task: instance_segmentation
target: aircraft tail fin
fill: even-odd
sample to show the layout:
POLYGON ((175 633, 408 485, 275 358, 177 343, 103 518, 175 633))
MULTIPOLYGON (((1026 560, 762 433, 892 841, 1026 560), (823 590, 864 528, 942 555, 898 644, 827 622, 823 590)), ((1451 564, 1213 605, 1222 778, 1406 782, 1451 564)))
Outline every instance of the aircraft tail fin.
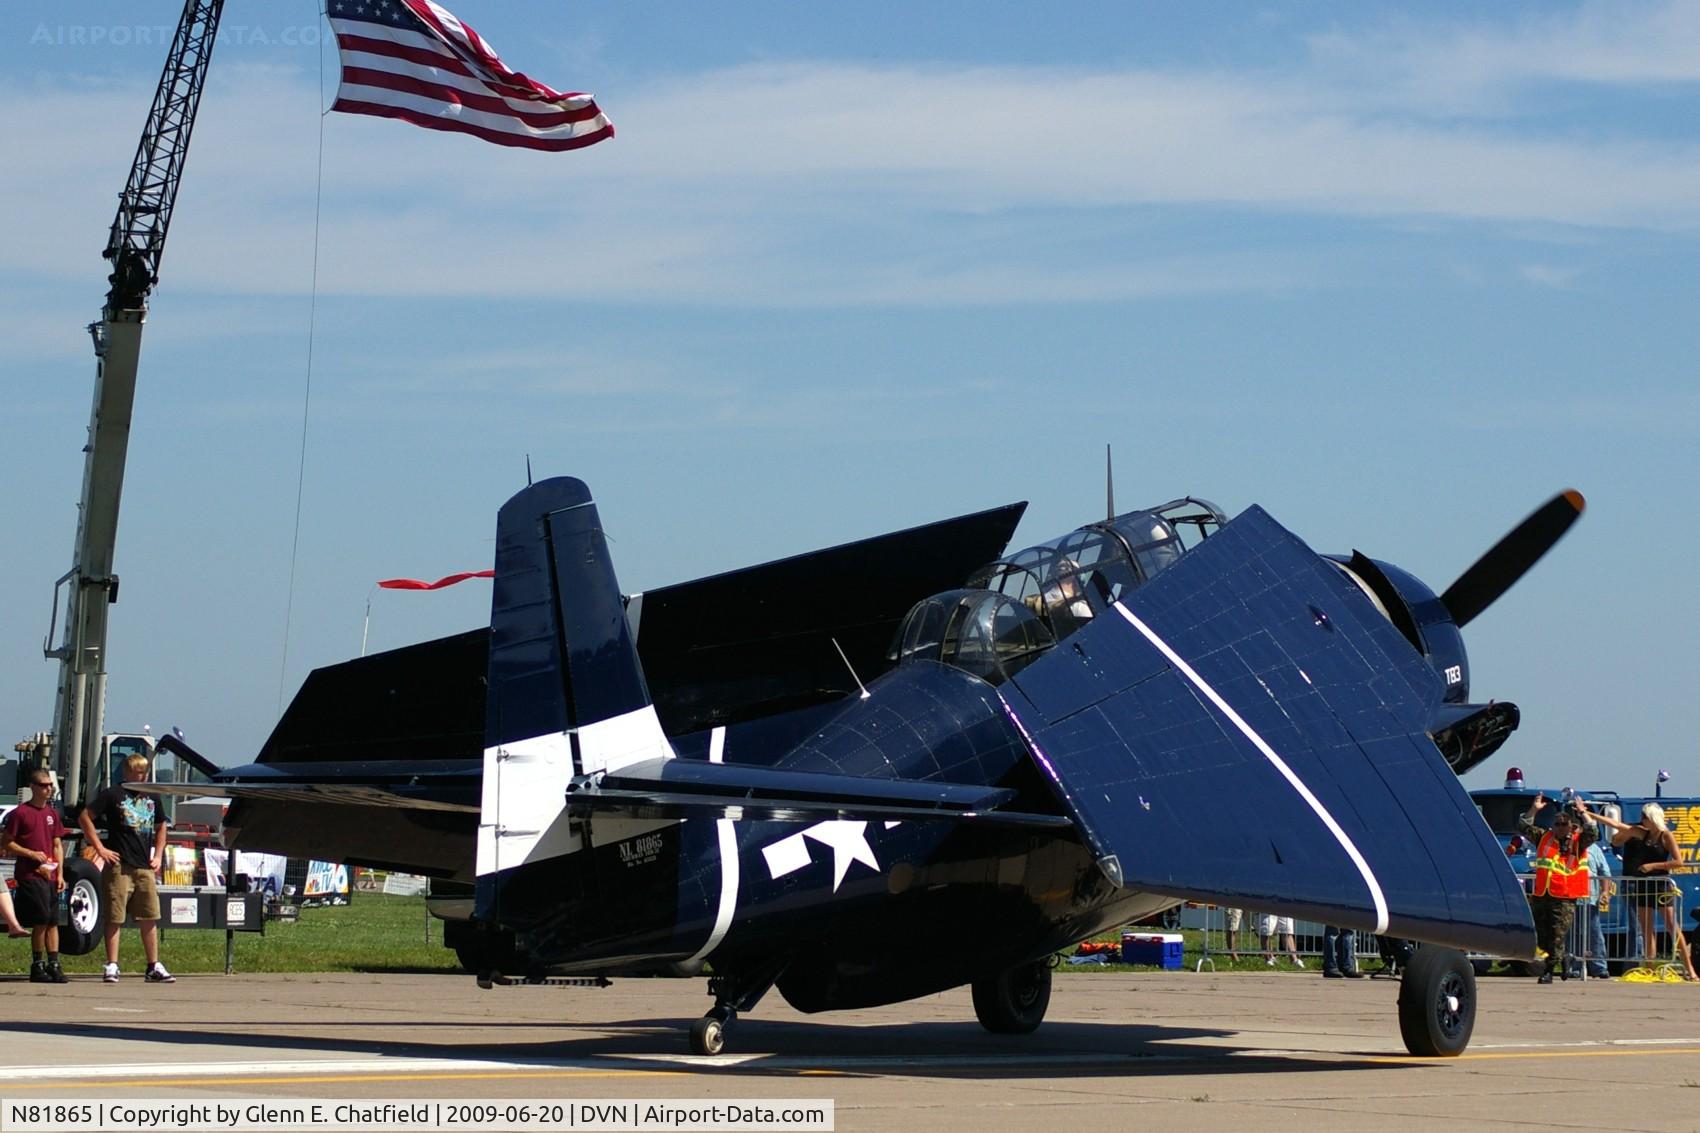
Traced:
POLYGON ((674 755, 653 707, 625 614, 624 604, 595 505, 584 482, 563 476, 532 484, 510 499, 499 512, 488 668, 483 788, 476 871, 482 876, 577 848, 565 814, 565 790, 575 777, 674 755))

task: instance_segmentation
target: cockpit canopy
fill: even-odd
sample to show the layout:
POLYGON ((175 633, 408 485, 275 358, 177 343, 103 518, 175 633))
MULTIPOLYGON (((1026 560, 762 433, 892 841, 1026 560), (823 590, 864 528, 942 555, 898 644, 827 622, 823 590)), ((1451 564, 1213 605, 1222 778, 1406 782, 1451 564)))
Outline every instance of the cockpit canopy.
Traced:
POLYGON ((968 588, 934 596, 913 607, 900 628, 889 658, 899 662, 922 657, 962 669, 997 684, 1180 558, 1183 553, 1227 521, 1213 503, 1188 497, 1146 510, 1131 512, 1015 553, 979 569, 967 580, 968 588))
POLYGON ((958 668, 997 685, 1056 643, 1051 630, 1032 609, 1000 593, 981 589, 959 589, 938 594, 917 604, 905 618, 894 650, 899 663, 915 659, 933 660, 958 668))

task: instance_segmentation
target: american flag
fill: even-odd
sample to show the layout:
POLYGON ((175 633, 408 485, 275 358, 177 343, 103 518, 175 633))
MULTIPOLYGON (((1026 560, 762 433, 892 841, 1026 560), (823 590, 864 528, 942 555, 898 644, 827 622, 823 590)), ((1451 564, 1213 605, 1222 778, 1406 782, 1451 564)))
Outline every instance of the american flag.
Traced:
POLYGON ((329 0, 327 14, 338 41, 342 67, 340 87, 332 110, 400 119, 427 128, 466 133, 497 144, 543 150, 569 150, 591 145, 614 135, 614 127, 589 94, 559 92, 508 68, 474 30, 432 0, 329 0))

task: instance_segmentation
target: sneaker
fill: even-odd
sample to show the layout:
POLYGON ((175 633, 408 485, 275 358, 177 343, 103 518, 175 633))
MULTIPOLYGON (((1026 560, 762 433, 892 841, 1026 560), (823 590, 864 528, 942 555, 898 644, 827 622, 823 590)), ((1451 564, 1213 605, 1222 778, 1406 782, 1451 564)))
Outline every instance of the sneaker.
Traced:
POLYGON ((145 982, 156 983, 168 983, 175 982, 175 978, 161 963, 156 961, 147 968, 144 977, 145 982))
POLYGON ((65 984, 69 982, 59 963, 56 961, 46 964, 47 981, 56 984, 65 984))
POLYGON ((47 983, 52 982, 45 962, 37 960, 32 962, 29 975, 29 983, 47 983))
POLYGON ((1266 966, 1274 967, 1276 963, 1274 956, 1266 957, 1266 966))
POLYGON ((1295 956, 1292 959, 1295 966, 1299 969, 1305 969, 1306 965, 1302 958, 1295 956))
POLYGON ((1350 979, 1360 979, 1365 978, 1365 973, 1357 969, 1352 969, 1344 972, 1344 977, 1350 979))
POLYGON ((118 983, 120 976, 120 972, 119 965, 115 962, 108 962, 103 967, 102 979, 106 983, 118 983))
POLYGON ((1345 978, 1344 973, 1334 970, 1324 969, 1322 972, 1323 977, 1329 979, 1340 979, 1345 978))

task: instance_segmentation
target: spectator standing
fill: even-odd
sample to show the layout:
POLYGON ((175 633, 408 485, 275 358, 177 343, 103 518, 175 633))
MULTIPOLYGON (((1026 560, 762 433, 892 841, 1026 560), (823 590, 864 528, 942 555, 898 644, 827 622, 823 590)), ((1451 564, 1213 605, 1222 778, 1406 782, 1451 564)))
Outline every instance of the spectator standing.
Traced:
POLYGON ((1225 939, 1226 947, 1230 960, 1236 962, 1240 959, 1237 949, 1237 937, 1242 924, 1243 916, 1243 910, 1239 908, 1224 908, 1225 939))
POLYGON ((1324 927, 1323 940, 1322 973, 1325 978, 1362 978, 1363 974, 1358 968, 1356 958, 1356 940, 1354 930, 1333 925, 1328 925, 1324 927))
POLYGON ((1301 969, 1305 968, 1305 963, 1298 953, 1294 933, 1294 920, 1290 917, 1280 917, 1273 914, 1265 914, 1260 921, 1260 945, 1264 953, 1266 965, 1273 967, 1276 962, 1274 953, 1271 946, 1271 939, 1279 934, 1282 943, 1290 959, 1295 966, 1301 969))
MULTIPOLYGON (((8 937, 19 938, 31 935, 30 930, 21 925, 16 916, 13 902, 9 888, 0 883, 0 917, 5 923, 8 937)), ((2 847, 4 841, 0 841, 2 847)))
POLYGON ((1639 917, 1642 960, 1647 960, 1656 948, 1655 909, 1661 909, 1677 958, 1681 961, 1686 980, 1697 980, 1690 948, 1678 921, 1675 906, 1676 888, 1668 875, 1681 863, 1680 850, 1674 836, 1667 828, 1662 806, 1656 803, 1645 803, 1637 824, 1625 824, 1604 814, 1595 816, 1614 830, 1612 842, 1622 852, 1625 895, 1639 917))
POLYGON ((155 872, 163 858, 168 823, 158 813, 155 798, 130 790, 127 785, 145 780, 149 770, 147 757, 133 754, 124 761, 123 783, 103 790, 84 810, 79 821, 85 837, 103 864, 102 883, 106 910, 104 983, 118 983, 120 932, 127 915, 137 922, 145 957, 144 981, 151 983, 170 983, 176 980, 159 960, 158 929, 160 909, 155 872), (100 838, 96 825, 106 827, 107 840, 100 838))
POLYGON ((1610 979, 1604 928, 1604 917, 1609 908, 1610 897, 1616 892, 1616 884, 1612 879, 1609 859, 1598 841, 1588 846, 1585 857, 1589 878, 1589 893, 1577 901, 1583 922, 1572 936, 1573 955, 1585 957, 1588 978, 1610 979))
POLYGON ((63 984, 69 981, 60 967, 57 919, 59 893, 64 887, 63 869, 62 818, 53 804, 54 782, 50 770, 40 766, 30 773, 30 798, 8 814, 2 838, 7 852, 17 858, 15 903, 18 922, 29 928, 33 948, 29 982, 63 984))

